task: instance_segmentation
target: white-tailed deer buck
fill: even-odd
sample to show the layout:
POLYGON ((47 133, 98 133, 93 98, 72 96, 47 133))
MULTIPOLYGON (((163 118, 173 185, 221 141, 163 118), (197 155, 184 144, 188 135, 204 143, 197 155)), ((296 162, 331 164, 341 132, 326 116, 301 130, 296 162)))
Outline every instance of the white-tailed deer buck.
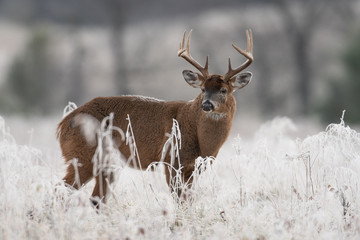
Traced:
MULTIPOLYGON (((208 69, 208 56, 204 68, 190 55, 190 44, 191 30, 185 47, 186 33, 185 32, 177 55, 183 58, 196 68, 199 73, 188 70, 183 70, 183 78, 191 86, 202 90, 195 99, 187 102, 183 101, 162 101, 144 97, 134 96, 100 97, 92 100, 68 114, 59 124, 57 133, 64 158, 68 162, 76 158, 79 164, 76 170, 73 164, 69 164, 66 175, 63 179, 65 183, 77 189, 94 177, 97 179, 92 195, 105 201, 107 185, 114 178, 104 173, 93 177, 93 164, 92 159, 97 146, 96 129, 89 133, 88 125, 98 126, 101 121, 111 113, 114 113, 113 125, 125 130, 128 124, 125 116, 130 115, 139 156, 141 160, 141 166, 144 170, 153 162, 160 161, 164 144, 168 138, 166 134, 171 132, 173 119, 177 120, 181 133, 182 145, 179 156, 182 167, 182 178, 187 181, 193 172, 196 158, 201 157, 216 157, 220 148, 228 137, 231 127, 236 108, 236 104, 233 92, 246 86, 250 81, 252 76, 250 72, 241 72, 253 62, 253 43, 251 30, 247 30, 247 49, 243 50, 233 44, 234 49, 245 57, 246 61, 240 66, 233 70, 229 57, 228 70, 225 75, 209 74, 208 69), (93 119, 93 124, 84 122, 81 118, 85 116, 93 119)), ((124 157, 129 158, 130 154, 129 148, 121 139, 120 134, 114 134, 113 138, 124 157)), ((168 184, 171 173, 169 169, 166 173, 168 184)), ((164 161, 170 164, 170 156, 166 155, 164 161)), ((178 163, 174 164, 177 169, 178 163)))

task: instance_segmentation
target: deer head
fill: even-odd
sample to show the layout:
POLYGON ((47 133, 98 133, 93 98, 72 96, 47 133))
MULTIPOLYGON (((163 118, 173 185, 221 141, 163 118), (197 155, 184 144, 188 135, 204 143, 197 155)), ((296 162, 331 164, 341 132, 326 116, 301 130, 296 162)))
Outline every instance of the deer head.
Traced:
POLYGON ((209 74, 208 67, 208 58, 207 56, 205 65, 203 68, 190 54, 190 40, 192 31, 189 32, 187 39, 187 43, 185 48, 186 32, 185 30, 182 41, 178 52, 178 56, 183 58, 196 68, 200 73, 189 70, 184 70, 183 75, 185 80, 190 86, 201 89, 203 98, 201 107, 203 111, 208 112, 218 111, 221 105, 225 103, 229 97, 231 97, 233 92, 246 86, 251 81, 252 73, 248 72, 240 73, 251 64, 253 60, 253 43, 251 30, 246 30, 247 40, 247 49, 243 50, 232 43, 233 48, 248 59, 240 66, 234 69, 232 69, 230 57, 228 63, 228 71, 225 75, 213 74, 209 74))

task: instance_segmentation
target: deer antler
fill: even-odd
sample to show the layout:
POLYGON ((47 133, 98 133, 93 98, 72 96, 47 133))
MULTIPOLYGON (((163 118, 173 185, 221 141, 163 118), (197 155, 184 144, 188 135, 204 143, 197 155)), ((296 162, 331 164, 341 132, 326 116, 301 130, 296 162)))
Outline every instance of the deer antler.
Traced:
POLYGON ((191 64, 200 71, 202 75, 205 79, 209 76, 208 67, 208 55, 206 59, 205 67, 202 67, 190 54, 190 42, 192 30, 190 30, 187 40, 187 44, 185 49, 185 45, 186 31, 184 32, 182 42, 180 42, 180 47, 177 54, 178 56, 183 58, 191 64))
POLYGON ((224 77, 225 81, 230 81, 233 76, 245 69, 253 62, 253 44, 252 33, 251 29, 247 29, 249 30, 246 30, 247 40, 247 49, 245 50, 243 50, 238 47, 234 44, 231 45, 236 49, 234 50, 236 50, 245 57, 248 59, 242 64, 242 65, 235 69, 232 69, 231 65, 231 61, 229 57, 229 60, 228 71, 225 75, 224 77))

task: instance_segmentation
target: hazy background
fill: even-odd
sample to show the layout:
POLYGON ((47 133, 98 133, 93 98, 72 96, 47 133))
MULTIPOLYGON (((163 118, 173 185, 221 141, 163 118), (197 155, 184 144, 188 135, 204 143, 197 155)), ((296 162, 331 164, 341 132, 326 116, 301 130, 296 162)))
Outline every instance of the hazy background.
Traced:
POLYGON ((184 59, 177 57, 178 46, 184 30, 193 29, 192 42, 192 55, 203 65, 207 54, 210 58, 210 73, 224 74, 227 70, 227 57, 231 57, 233 65, 240 65, 245 59, 231 47, 232 42, 242 48, 246 48, 246 29, 251 28, 254 36, 254 61, 248 70, 254 74, 251 84, 236 93, 238 106, 237 119, 260 122, 278 116, 288 116, 296 121, 301 120, 321 121, 325 125, 331 122, 338 122, 343 109, 347 110, 345 118, 348 123, 360 122, 359 93, 360 83, 360 0, 306 0, 302 1, 280 0, 267 1, 261 0, 183 1, 163 0, 148 1, 142 0, 76 0, 0 0, 0 116, 15 116, 19 125, 35 116, 51 116, 58 121, 61 117, 64 106, 70 101, 80 105, 95 97, 128 94, 137 94, 168 100, 189 100, 195 97, 200 90, 189 87, 183 79, 181 72, 185 69, 193 69, 184 59))
POLYGON ((112 239, 116 238, 179 239, 217 238, 224 239, 360 239, 360 133, 352 130, 360 121, 360 0, 276 0, 272 1, 208 0, 152 0, 0 0, 0 193, 0 224, 0 239, 112 239), (124 168, 120 160, 110 167, 116 169, 117 180, 113 186, 108 207, 99 213, 90 206, 91 183, 84 189, 70 194, 61 181, 66 169, 55 135, 56 127, 68 102, 75 102, 78 106, 95 97, 125 94, 137 94, 168 100, 191 100, 200 92, 186 84, 181 73, 185 69, 194 69, 183 59, 176 56, 183 31, 193 29, 192 42, 192 55, 203 65, 206 55, 210 55, 210 72, 224 74, 227 70, 227 57, 231 57, 233 65, 240 65, 245 59, 231 47, 232 42, 242 48, 246 48, 246 33, 247 28, 253 29, 255 62, 247 70, 254 72, 253 81, 245 88, 235 93, 238 106, 229 139, 221 149, 214 164, 199 176, 195 174, 194 201, 191 205, 178 206, 168 191, 164 175, 124 168), (345 122, 351 129, 342 124, 330 125, 326 132, 322 132, 330 122, 340 123, 342 109, 346 109, 345 122))

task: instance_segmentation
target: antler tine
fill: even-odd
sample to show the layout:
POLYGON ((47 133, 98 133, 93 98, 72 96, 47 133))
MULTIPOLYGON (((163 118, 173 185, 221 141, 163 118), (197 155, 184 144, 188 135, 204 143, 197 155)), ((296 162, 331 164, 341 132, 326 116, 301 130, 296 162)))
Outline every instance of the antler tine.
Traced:
POLYGON ((182 42, 180 42, 180 46, 177 54, 179 56, 187 50, 185 49, 184 48, 185 43, 186 31, 184 31, 182 42))
POLYGON ((187 45, 186 49, 189 56, 190 56, 190 42, 192 31, 192 29, 191 29, 188 35, 187 41, 187 45))
POLYGON ((229 81, 233 76, 245 69, 253 62, 253 42, 252 33, 251 29, 247 29, 249 30, 246 30, 247 42, 247 49, 245 50, 243 50, 235 45, 236 44, 232 44, 232 45, 234 48, 236 50, 245 57, 248 59, 242 64, 242 65, 235 69, 232 69, 231 65, 231 61, 229 57, 229 64, 228 71, 225 75, 225 80, 229 81))
POLYGON ((231 60, 229 56, 228 61, 228 69, 229 71, 232 70, 231 64, 231 60))
POLYGON ((188 35, 187 40, 186 39, 186 30, 184 33, 183 38, 181 43, 180 41, 180 47, 177 54, 178 54, 178 56, 183 58, 200 71, 204 78, 206 78, 209 76, 208 69, 208 56, 206 59, 205 67, 203 67, 191 56, 190 51, 190 42, 192 30, 191 29, 188 35), (186 46, 185 45, 185 40, 186 40, 186 46))
POLYGON ((203 68, 208 69, 208 62, 209 56, 207 56, 206 59, 205 67, 203 68))
POLYGON ((186 34, 186 30, 185 30, 183 35, 182 44, 182 48, 183 48, 185 44, 186 34))
POLYGON ((249 47, 250 45, 249 49, 252 54, 253 50, 253 38, 252 31, 253 30, 249 29, 248 28, 247 33, 249 36, 248 38, 247 36, 248 42, 249 47))

